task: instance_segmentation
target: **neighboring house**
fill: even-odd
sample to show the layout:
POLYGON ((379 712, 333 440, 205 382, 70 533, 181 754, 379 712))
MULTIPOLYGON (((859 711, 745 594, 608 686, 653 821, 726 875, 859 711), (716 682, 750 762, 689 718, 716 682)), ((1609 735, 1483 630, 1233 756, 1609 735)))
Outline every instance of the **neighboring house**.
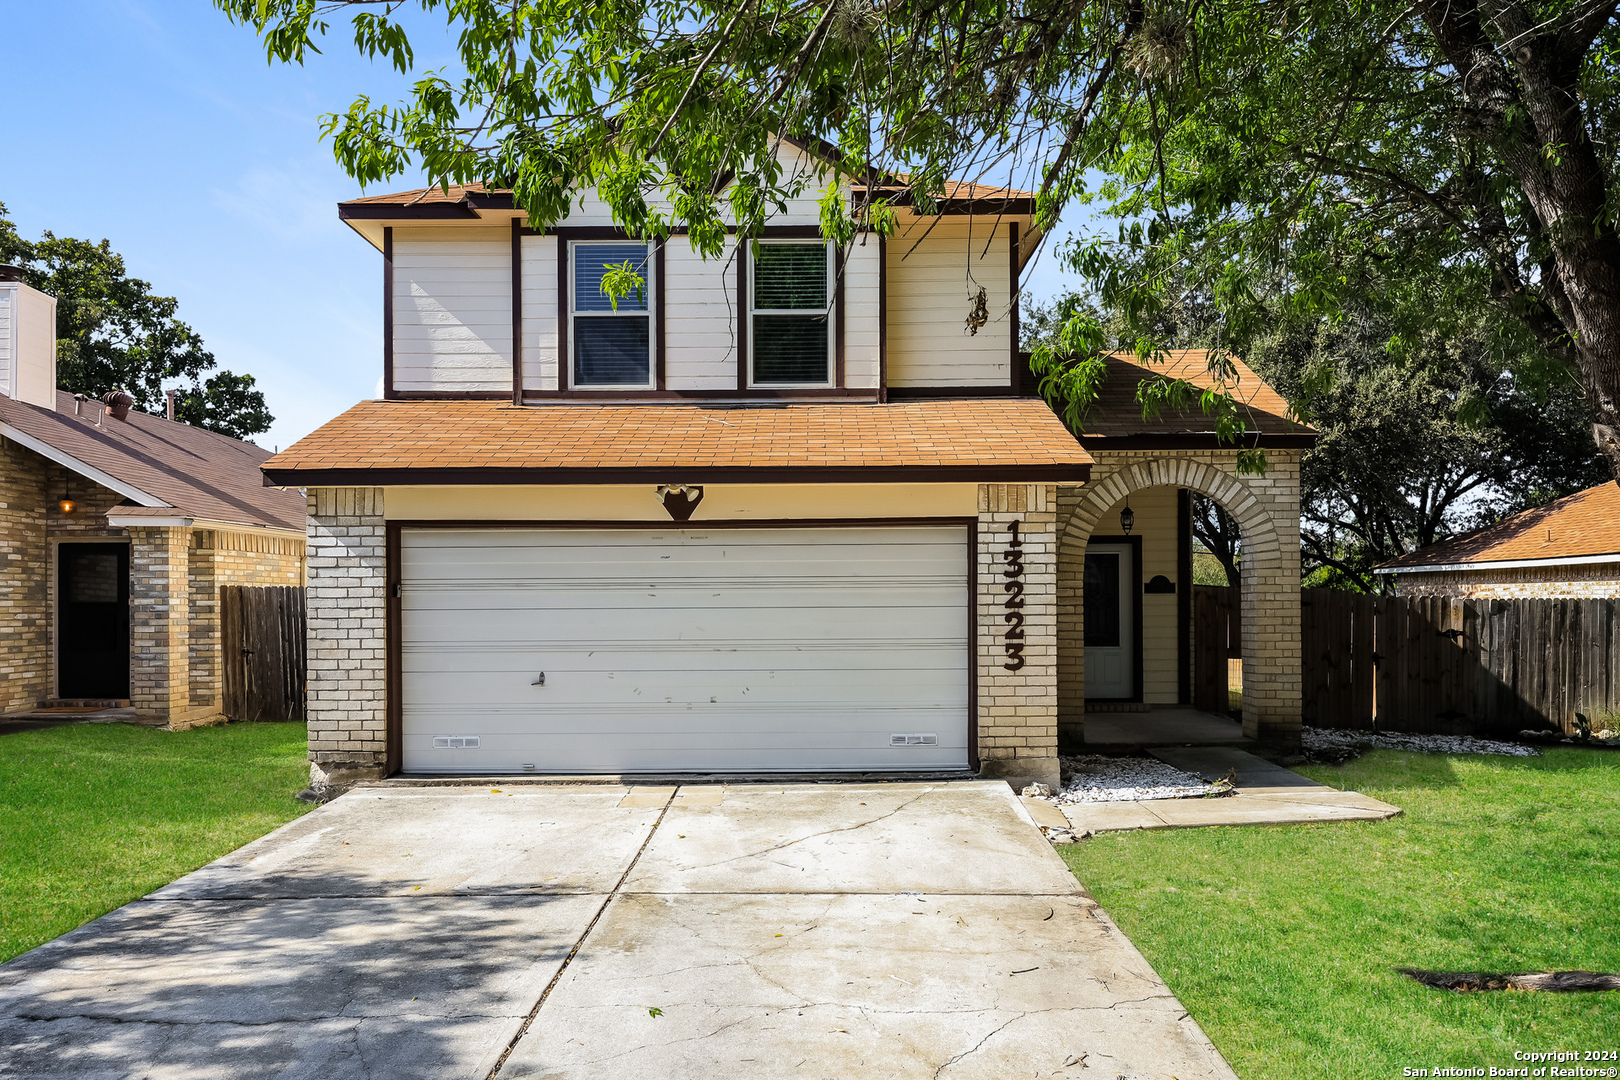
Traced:
POLYGON ((1620 598, 1620 486, 1608 482, 1504 519, 1481 529, 1428 546, 1378 567, 1374 573, 1393 577, 1396 593, 1403 596, 1449 596, 1467 598, 1620 598))
POLYGON ((783 153, 811 188, 757 237, 705 262, 679 234, 661 245, 628 240, 589 193, 560 226, 532 232, 508 193, 453 186, 343 202, 339 216, 383 255, 384 400, 363 402, 264 464, 270 482, 308 490, 310 544, 310 753, 317 785, 391 773, 960 771, 1056 783, 1059 728, 1079 740, 1088 696, 1145 703, 1185 701, 1189 533, 1178 490, 1207 492, 1235 513, 1245 532, 1246 724, 1256 737, 1298 743, 1298 454, 1310 431, 1284 419, 1282 402, 1244 369, 1241 384, 1272 462, 1265 477, 1242 477, 1201 414, 1144 422, 1126 384, 1143 370, 1121 361, 1087 437, 1077 442, 1042 400, 1018 348, 1016 291, 1034 241, 1029 193, 958 184, 936 219, 902 212, 897 236, 862 235, 841 251, 818 238, 818 159, 797 143, 783 153), (628 260, 646 269, 647 294, 609 304, 598 287, 606 266, 628 260), (1125 497, 1140 514, 1129 537, 1116 537, 1125 497))
POLYGON ((213 432, 129 410, 127 395, 108 395, 112 403, 78 398, 55 388, 55 300, 23 283, 15 268, 0 268, 0 636, 0 713, 15 714, 56 703, 132 704, 140 722, 180 728, 219 719, 221 707, 219 586, 303 584, 303 500, 298 494, 265 487, 258 466, 271 455, 257 447, 213 432))

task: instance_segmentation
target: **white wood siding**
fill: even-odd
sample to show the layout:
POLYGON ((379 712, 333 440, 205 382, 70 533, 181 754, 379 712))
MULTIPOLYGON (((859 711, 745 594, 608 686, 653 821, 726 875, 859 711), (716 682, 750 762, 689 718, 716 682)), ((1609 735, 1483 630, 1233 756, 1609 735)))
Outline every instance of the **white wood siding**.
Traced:
POLYGON ((14 397, 15 330, 16 322, 15 318, 17 287, 10 283, 0 283, 0 392, 14 397))
POLYGON ((822 771, 962 768, 968 764, 968 661, 967 532, 962 526, 856 526, 839 528, 405 530, 402 534, 402 687, 404 768, 409 772, 577 772, 716 770, 822 771), (930 735, 934 742, 894 746, 893 735, 930 735), (471 738, 478 747, 435 745, 435 740, 471 738))
POLYGON ((673 390, 734 390, 737 384, 738 346, 736 335, 738 315, 736 243, 728 237, 724 256, 703 260, 684 236, 671 237, 665 246, 663 302, 665 306, 666 388, 673 390))
POLYGON ((462 227, 458 228, 395 228, 394 233, 394 389, 409 391, 510 391, 512 379, 510 228, 462 227))
POLYGON ((558 390, 558 238, 554 236, 524 236, 521 241, 522 263, 522 315, 524 390, 558 390))
POLYGON ((0 283, 0 393, 48 409, 56 407, 56 379, 55 298, 21 283, 0 283))
POLYGON ((948 217, 907 222, 887 243, 889 385, 897 387, 1006 386, 1011 382, 1012 321, 1009 308, 1011 293, 1008 225, 991 220, 948 217), (973 336, 964 325, 981 285, 986 291, 989 322, 973 336))
POLYGON ((880 242, 874 234, 858 238, 846 252, 844 266, 844 308, 845 386, 858 389, 878 388, 880 376, 880 286, 880 242))

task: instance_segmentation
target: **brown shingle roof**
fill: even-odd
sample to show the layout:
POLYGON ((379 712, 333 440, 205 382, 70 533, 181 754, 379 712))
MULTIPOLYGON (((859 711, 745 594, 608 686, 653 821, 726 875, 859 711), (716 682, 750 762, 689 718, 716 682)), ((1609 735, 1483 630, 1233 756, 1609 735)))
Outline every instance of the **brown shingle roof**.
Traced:
POLYGON ((339 483, 566 483, 741 481, 767 474, 788 481, 991 478, 1084 480, 1091 459, 1041 400, 1000 398, 887 404, 855 403, 801 403, 749 406, 552 404, 520 407, 492 401, 365 401, 263 464, 266 474, 278 484, 316 486, 339 483))
POLYGON ((1098 397, 1088 410, 1081 438, 1088 447, 1122 446, 1125 439, 1136 441, 1204 439, 1214 440, 1214 419, 1196 407, 1185 410, 1165 410, 1152 419, 1144 419, 1136 397, 1137 387, 1145 380, 1155 376, 1184 379, 1201 388, 1220 387, 1231 391, 1250 430, 1260 434, 1259 446, 1309 446, 1315 436, 1313 429, 1290 418, 1287 402, 1244 363, 1232 357, 1237 378, 1228 385, 1209 370, 1209 350, 1167 350, 1162 363, 1139 363, 1134 356, 1110 355, 1104 358, 1108 373, 1098 397))
POLYGON ((58 391, 56 412, 0 396, 0 423, 167 505, 158 507, 119 506, 115 512, 156 517, 185 516, 226 523, 305 532, 305 502, 297 493, 265 488, 258 466, 271 455, 262 448, 207 430, 133 411, 122 421, 113 419, 99 402, 86 401, 77 417, 73 395, 58 391))
POLYGON ((1620 487, 1611 481, 1502 520, 1485 528, 1425 547, 1386 564, 1379 569, 1408 570, 1467 564, 1615 555, 1620 561, 1620 487))

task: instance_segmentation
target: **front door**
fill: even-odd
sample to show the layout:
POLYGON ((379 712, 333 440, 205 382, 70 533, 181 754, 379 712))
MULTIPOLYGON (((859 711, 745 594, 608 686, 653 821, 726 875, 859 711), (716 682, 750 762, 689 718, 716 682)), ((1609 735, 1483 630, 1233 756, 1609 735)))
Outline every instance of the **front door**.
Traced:
POLYGON ((59 544, 58 606, 58 696, 65 698, 127 699, 130 687, 129 545, 125 544, 65 543, 59 544))
POLYGON ((1095 543, 1088 546, 1085 563, 1084 598, 1085 660, 1085 692, 1088 699, 1132 700, 1136 698, 1133 585, 1136 580, 1132 545, 1095 543))

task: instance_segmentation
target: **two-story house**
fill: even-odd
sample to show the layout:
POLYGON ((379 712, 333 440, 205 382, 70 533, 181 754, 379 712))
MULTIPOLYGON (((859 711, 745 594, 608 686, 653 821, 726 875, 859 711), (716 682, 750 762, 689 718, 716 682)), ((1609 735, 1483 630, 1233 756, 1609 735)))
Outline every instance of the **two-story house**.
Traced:
POLYGON ((832 246, 817 231, 820 164, 808 146, 782 148, 808 189, 757 236, 732 238, 722 259, 701 259, 681 235, 653 244, 625 236, 589 192, 557 227, 533 231, 509 193, 452 186, 343 202, 339 217, 382 254, 383 398, 358 405, 263 465, 269 483, 307 489, 309 513, 310 749, 317 784, 392 773, 957 772, 1056 782, 1060 723, 1078 741, 1088 696, 1145 708, 1187 700, 1190 551, 1184 489, 1215 495, 1244 522, 1253 669, 1245 675, 1252 734, 1298 740, 1298 447, 1309 437, 1251 372, 1241 388, 1272 461, 1265 477, 1241 477, 1200 414, 1144 422, 1129 392, 1146 371, 1123 361, 1086 439, 1076 440, 1041 399, 1018 347, 1016 294, 1033 242, 1029 193, 959 184, 936 217, 902 211, 897 233, 832 246), (604 273, 630 261, 646 288, 615 300, 602 291, 604 273), (1140 526, 1120 532, 1124 504, 1140 526))

